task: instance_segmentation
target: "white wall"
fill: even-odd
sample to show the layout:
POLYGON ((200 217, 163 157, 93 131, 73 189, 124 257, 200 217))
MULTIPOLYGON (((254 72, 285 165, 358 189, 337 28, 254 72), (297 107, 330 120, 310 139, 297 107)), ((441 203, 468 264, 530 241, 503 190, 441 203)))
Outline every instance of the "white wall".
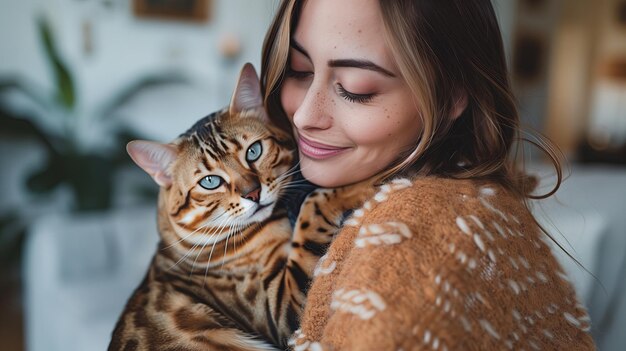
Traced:
POLYGON ((78 109, 83 116, 88 115, 109 96, 143 75, 166 70, 178 70, 193 78, 194 87, 180 88, 158 99, 164 106, 135 106, 130 118, 135 119, 157 138, 174 137, 196 119, 227 103, 239 68, 243 62, 250 61, 259 67, 262 41, 276 5, 274 0, 213 0, 212 17, 207 23, 195 24, 158 20, 139 20, 132 14, 131 1, 112 0, 112 8, 102 6, 103 0, 0 0, 0 76, 19 74, 50 89, 52 82, 37 35, 35 19, 40 12, 50 18, 62 56, 74 73, 80 95, 78 109), (242 51, 235 62, 227 63, 218 51, 219 40, 225 35, 235 35, 240 39, 242 51), (83 51, 83 26, 85 22, 91 23, 93 52, 89 55, 83 51), (177 112, 176 116, 165 116, 173 111, 177 112), (164 124, 155 126, 155 119, 164 124))

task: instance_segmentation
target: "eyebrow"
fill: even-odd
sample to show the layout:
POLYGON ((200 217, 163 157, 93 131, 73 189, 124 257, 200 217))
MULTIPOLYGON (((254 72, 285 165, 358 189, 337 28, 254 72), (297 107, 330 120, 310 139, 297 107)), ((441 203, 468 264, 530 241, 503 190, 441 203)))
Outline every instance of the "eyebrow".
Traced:
MULTIPOLYGON (((328 66, 333 68, 344 67, 356 68, 369 70, 377 72, 390 77, 397 77, 393 73, 386 69, 368 60, 346 59, 335 59, 328 61, 328 66)), ((310 60, 310 56, 306 50, 296 41, 292 38, 290 42, 290 46, 294 49, 302 54, 310 60)))
POLYGON ((338 59, 334 60, 330 60, 328 63, 329 67, 351 67, 369 70, 381 73, 384 75, 391 77, 396 77, 393 73, 379 66, 368 60, 344 59, 338 59))

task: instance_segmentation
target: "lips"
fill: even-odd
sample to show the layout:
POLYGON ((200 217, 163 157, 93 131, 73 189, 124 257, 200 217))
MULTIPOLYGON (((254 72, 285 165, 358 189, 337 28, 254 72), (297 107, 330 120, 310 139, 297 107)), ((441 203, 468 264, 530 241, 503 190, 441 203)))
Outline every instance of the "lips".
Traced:
POLYGON ((299 149, 305 156, 316 159, 323 159, 331 157, 343 152, 344 151, 350 148, 344 148, 332 146, 313 141, 306 138, 299 134, 298 143, 299 149))

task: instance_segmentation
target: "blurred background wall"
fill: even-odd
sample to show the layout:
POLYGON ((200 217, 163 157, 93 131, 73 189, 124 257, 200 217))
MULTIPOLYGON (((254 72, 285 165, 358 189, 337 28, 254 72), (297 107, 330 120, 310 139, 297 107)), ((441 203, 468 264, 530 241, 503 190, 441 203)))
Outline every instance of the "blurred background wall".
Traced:
MULTIPOLYGON (((0 348, 4 350, 75 350, 102 349, 112 325, 129 293, 137 284, 152 253, 157 234, 152 229, 156 188, 148 177, 131 165, 124 151, 125 142, 136 137, 168 142, 189 127, 195 120, 227 104, 240 66, 249 60, 259 69, 262 40, 278 1, 267 0, 0 0, 0 348), (86 333, 72 333, 78 327, 95 333, 86 333), (69 317, 54 322, 61 311, 69 317), (93 303, 93 296, 109 296, 93 303)), ((570 228, 576 257, 600 279, 596 281, 585 271, 574 279, 595 323, 594 337, 606 345, 616 345, 617 333, 610 330, 626 309, 620 296, 626 296, 626 274, 624 218, 626 213, 626 47, 626 0, 493 0, 502 30, 523 123, 551 137, 572 161, 572 177, 561 192, 571 213, 549 212, 566 234, 570 228)), ((537 155, 537 168, 545 170, 537 155)))
POLYGON ((35 222, 69 213, 71 217, 153 205, 155 189, 147 178, 130 165, 124 151, 127 138, 144 138, 166 142, 171 140, 201 117, 227 104, 241 64, 249 61, 259 68, 262 40, 275 6, 273 0, 143 1, 121 0, 0 0, 0 255, 2 266, 0 270, 0 350, 22 349, 22 296, 20 292, 22 251, 27 233, 32 232, 35 222))

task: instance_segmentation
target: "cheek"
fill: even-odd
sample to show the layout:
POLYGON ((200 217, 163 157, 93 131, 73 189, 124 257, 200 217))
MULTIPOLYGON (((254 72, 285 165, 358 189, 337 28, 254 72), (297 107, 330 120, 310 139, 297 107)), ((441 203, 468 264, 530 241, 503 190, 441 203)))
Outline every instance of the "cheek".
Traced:
POLYGON ((282 106, 287 115, 290 119, 295 113, 301 104, 306 94, 306 89, 296 82, 291 79, 286 79, 281 88, 281 92, 280 97, 282 106))
POLYGON ((346 130, 351 135, 354 142, 365 146, 385 144, 391 145, 396 144, 410 144, 416 139, 421 127, 417 116, 413 111, 386 109, 382 109, 363 117, 360 124, 354 123, 346 130))

